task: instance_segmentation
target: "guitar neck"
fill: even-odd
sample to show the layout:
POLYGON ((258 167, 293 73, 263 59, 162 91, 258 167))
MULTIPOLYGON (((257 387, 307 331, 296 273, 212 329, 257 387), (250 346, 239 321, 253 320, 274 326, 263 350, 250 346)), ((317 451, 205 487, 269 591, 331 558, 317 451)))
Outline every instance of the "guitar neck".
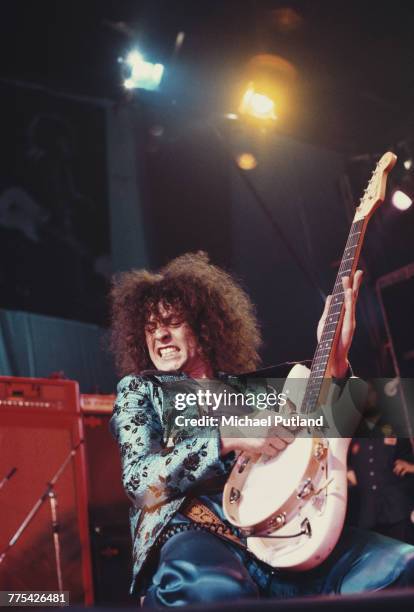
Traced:
POLYGON ((316 409, 324 380, 329 375, 327 371, 329 362, 336 343, 340 324, 344 311, 344 294, 342 282, 342 278, 347 276, 352 278, 357 266, 368 219, 364 218, 354 218, 345 248, 332 293, 331 301, 320 339, 312 362, 310 374, 300 412, 309 413, 316 409))
POLYGON ((342 278, 347 275, 352 279, 356 269, 365 232, 369 218, 384 199, 387 176, 396 163, 397 157, 391 152, 387 152, 381 158, 377 164, 358 207, 356 211, 334 286, 330 305, 324 325, 320 341, 317 347, 312 363, 311 370, 303 401, 300 409, 300 413, 308 413, 314 411, 318 404, 324 382, 330 375, 329 367, 332 354, 338 340, 338 335, 344 312, 344 296, 342 278))

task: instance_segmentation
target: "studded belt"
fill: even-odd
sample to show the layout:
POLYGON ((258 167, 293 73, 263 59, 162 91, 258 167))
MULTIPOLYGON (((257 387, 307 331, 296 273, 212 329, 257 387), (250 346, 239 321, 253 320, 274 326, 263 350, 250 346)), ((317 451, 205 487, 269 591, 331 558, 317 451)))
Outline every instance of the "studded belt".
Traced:
POLYGON ((241 541, 237 534, 228 526, 212 511, 205 505, 197 499, 190 499, 179 511, 190 519, 191 523, 183 523, 169 526, 166 530, 162 532, 160 536, 157 540, 157 545, 162 546, 172 536, 182 532, 194 530, 195 531, 207 531, 225 540, 230 541, 245 549, 245 544, 241 541))

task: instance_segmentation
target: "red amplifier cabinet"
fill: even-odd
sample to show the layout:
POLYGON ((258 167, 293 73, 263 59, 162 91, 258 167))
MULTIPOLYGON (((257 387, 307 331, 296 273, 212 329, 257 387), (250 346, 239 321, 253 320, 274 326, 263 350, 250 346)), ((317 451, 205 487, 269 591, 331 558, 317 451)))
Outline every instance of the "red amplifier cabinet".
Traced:
POLYGON ((87 395, 81 394, 80 401, 85 432, 87 463, 89 479, 89 513, 91 530, 93 557, 95 602, 99 605, 136 605, 136 601, 129 596, 129 589, 132 573, 132 563, 131 540, 129 525, 129 514, 130 502, 122 486, 120 454, 117 443, 110 432, 109 423, 116 397, 115 395, 87 395))
MULTIPOLYGON (((14 468, 18 469, 0 490, 1 519, 0 524, 0 555, 36 502, 45 491, 47 485, 74 448, 80 445, 60 476, 54 488, 57 501, 63 589, 70 591, 70 604, 84 603, 90 606, 93 602, 93 594, 91 560, 88 520, 86 454, 84 446, 84 431, 79 402, 78 382, 65 380, 5 377, 0 377, 0 481, 14 468)), ((9 550, 0 567, 0 590, 58 590, 57 575, 50 503, 46 500, 18 540, 9 550)))
POLYGON ((38 409, 46 411, 57 412, 66 412, 80 414, 79 395, 79 389, 76 381, 72 381, 56 379, 25 378, 15 377, 0 377, 0 408, 12 408, 19 411, 27 409, 31 412, 38 409))
POLYGON ((98 395, 100 394, 81 394, 80 399, 80 403, 81 411, 85 414, 106 414, 110 416, 112 413, 114 405, 116 399, 116 395, 114 394, 98 395))
POLYGON ((120 454, 117 443, 110 432, 109 426, 116 395, 89 395, 81 394, 80 402, 85 434, 85 447, 87 462, 89 489, 89 497, 88 501, 90 521, 91 525, 100 525, 129 524, 128 517, 130 503, 122 486, 120 454))

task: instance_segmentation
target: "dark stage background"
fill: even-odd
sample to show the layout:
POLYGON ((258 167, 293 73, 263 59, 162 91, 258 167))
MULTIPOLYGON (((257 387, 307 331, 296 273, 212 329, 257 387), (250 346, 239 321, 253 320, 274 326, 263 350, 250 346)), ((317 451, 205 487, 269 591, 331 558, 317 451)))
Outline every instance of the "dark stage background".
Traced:
POLYGON ((74 97, 58 95, 40 87, 0 82, 2 109, 0 117, 2 166, 0 176, 0 245, 1 253, 0 286, 2 307, 58 316, 101 324, 105 322, 107 278, 110 272, 110 257, 108 203, 106 177, 105 110, 97 104, 74 97))

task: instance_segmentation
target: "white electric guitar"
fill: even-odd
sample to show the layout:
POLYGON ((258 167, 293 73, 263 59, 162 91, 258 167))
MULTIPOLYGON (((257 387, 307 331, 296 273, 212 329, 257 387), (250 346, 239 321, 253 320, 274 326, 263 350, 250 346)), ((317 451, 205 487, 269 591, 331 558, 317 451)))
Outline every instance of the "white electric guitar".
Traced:
MULTIPOLYGON (((302 570, 311 569, 324 561, 336 545, 343 527, 347 500, 347 478, 346 461, 350 438, 327 438, 316 428, 308 437, 298 437, 274 458, 242 452, 239 456, 224 489, 223 506, 226 518, 246 535, 248 548, 256 557, 274 567, 302 570)), ((327 401, 326 389, 330 376, 330 360, 337 342, 344 311, 343 276, 354 277, 365 232, 370 216, 384 199, 387 175, 396 163, 396 156, 389 152, 382 156, 373 173, 355 214, 332 294, 331 303, 310 370, 299 363, 293 367, 285 383, 284 390, 289 389, 289 399, 295 405, 297 413, 307 415, 327 401)))

